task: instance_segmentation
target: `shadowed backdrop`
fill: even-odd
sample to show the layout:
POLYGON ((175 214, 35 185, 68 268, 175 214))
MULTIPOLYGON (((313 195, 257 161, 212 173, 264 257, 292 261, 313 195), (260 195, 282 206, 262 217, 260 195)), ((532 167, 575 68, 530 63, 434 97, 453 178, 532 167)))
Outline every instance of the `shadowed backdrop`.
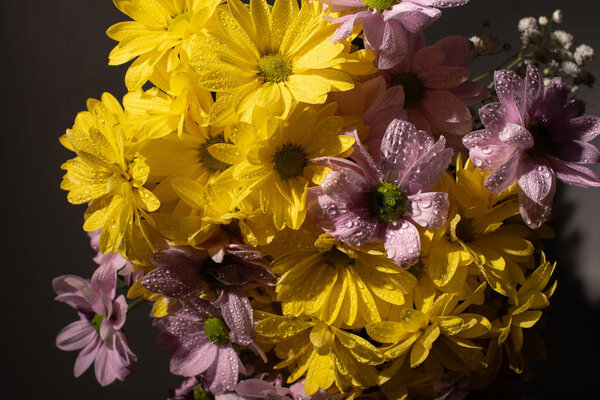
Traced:
MULTIPOLYGON (((130 380, 102 388, 95 380, 92 368, 77 380, 71 376, 76 352, 62 352, 53 345, 56 335, 63 327, 77 318, 72 308, 54 301, 51 280, 58 275, 73 274, 89 277, 95 268, 87 235, 81 230, 84 207, 68 205, 65 192, 58 189, 62 174, 59 166, 73 154, 59 146, 58 137, 73 124, 76 113, 84 109, 87 97, 98 97, 106 90, 120 99, 125 92, 123 80, 126 66, 109 67, 107 55, 115 44, 104 33, 108 26, 128 18, 119 13, 110 0, 63 0, 19 2, 4 0, 1 5, 3 101, 2 114, 2 161, 7 174, 2 194, 5 233, 0 298, 2 302, 1 349, 3 367, 0 376, 0 399, 165 399, 168 386, 183 380, 169 374, 169 354, 155 346, 156 330, 151 327, 148 307, 140 307, 129 315, 126 326, 132 349, 140 359, 130 380)), ((524 388, 522 399, 588 399, 596 396, 600 387, 597 364, 600 354, 600 190, 586 190, 562 186, 558 189, 554 226, 559 236, 546 244, 549 257, 558 261, 558 287, 542 331, 549 348, 549 359, 535 364, 531 380, 524 388)), ((559 1, 555 0, 473 0, 466 7, 444 11, 443 18, 426 32, 430 43, 446 35, 476 35, 483 19, 491 21, 489 32, 516 46, 520 44, 517 23, 521 17, 545 15, 549 17, 556 8, 564 10, 565 22, 560 28, 573 34, 577 43, 586 43, 600 52, 599 3, 588 0, 559 1)), ((600 115, 600 90, 582 89, 580 93, 588 102, 588 114, 600 115)), ((473 66, 474 75, 500 63, 506 55, 478 59, 473 66)), ((588 68, 600 78, 600 61, 594 60, 588 68)))

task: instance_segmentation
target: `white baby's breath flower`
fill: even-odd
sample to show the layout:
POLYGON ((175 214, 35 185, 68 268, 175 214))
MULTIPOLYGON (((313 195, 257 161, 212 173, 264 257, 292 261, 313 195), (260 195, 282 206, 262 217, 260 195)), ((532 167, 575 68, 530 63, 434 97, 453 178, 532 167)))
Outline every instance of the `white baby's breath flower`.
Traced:
POLYGON ((563 73, 569 76, 575 77, 576 76, 580 73, 580 69, 578 65, 571 61, 564 61, 561 65, 561 69, 563 73))
POLYGON ((561 47, 565 49, 569 49, 572 46, 573 42, 573 35, 565 31, 561 30, 557 30, 557 31, 552 32, 551 37, 556 47, 561 47))
POLYGON ((590 60, 594 55, 594 49, 590 46, 583 44, 578 46, 575 50, 574 55, 575 62, 579 65, 581 65, 586 61, 590 60))
POLYGON ((531 29, 536 29, 537 27, 537 22, 535 18, 531 17, 525 17, 527 18, 522 18, 519 22, 518 28, 520 32, 524 32, 531 29))
POLYGON ((472 36, 469 40, 473 43, 475 51, 477 55, 481 55, 485 53, 486 49, 483 40, 478 36, 472 36))
POLYGON ((541 16, 538 18, 538 22, 540 26, 544 26, 548 25, 549 21, 547 17, 543 16, 541 16))
POLYGON ((552 20, 557 23, 562 23, 563 19, 563 14, 561 10, 559 9, 558 9, 554 11, 552 15, 552 20))

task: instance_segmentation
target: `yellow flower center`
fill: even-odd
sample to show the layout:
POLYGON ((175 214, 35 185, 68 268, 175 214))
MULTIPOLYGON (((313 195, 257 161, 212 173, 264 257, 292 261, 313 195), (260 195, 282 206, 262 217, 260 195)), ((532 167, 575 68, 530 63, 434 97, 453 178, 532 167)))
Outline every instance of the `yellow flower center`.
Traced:
POLYGON ((188 21, 188 23, 191 19, 192 15, 191 11, 187 13, 183 13, 175 16, 169 21, 167 26, 167 30, 171 30, 177 25, 179 21, 184 20, 188 21))
POLYGON ((274 169, 278 174, 281 179, 291 179, 302 175, 304 168, 307 164, 308 160, 307 156, 302 146, 292 143, 284 143, 278 148, 273 157, 274 169))
POLYGON ((209 153, 208 148, 212 145, 220 143, 226 143, 223 133, 211 137, 204 142, 200 147, 199 152, 199 157, 200 161, 207 170, 211 172, 221 172, 232 166, 215 158, 209 153))
POLYGON ((280 54, 271 54, 269 55, 265 55, 261 57, 258 63, 258 76, 261 76, 265 82, 272 82, 276 83, 286 81, 288 77, 292 74, 292 65, 290 61, 280 54))
POLYGON ((343 252, 338 249, 337 246, 333 246, 331 249, 323 253, 322 255, 326 263, 333 267, 340 268, 346 267, 350 266, 354 264, 355 260, 343 252))
POLYGON ((368 8, 372 10, 376 10, 380 11, 389 10, 395 5, 401 3, 402 0, 363 0, 363 2, 368 8))

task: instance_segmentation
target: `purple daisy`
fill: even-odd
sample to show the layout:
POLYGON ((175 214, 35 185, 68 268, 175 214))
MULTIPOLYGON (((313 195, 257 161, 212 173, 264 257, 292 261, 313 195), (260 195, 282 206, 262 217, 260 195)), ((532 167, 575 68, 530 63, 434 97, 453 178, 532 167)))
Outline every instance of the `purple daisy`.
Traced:
POLYGON ((333 12, 344 12, 343 16, 337 18, 331 17, 325 17, 331 22, 340 24, 331 40, 338 41, 344 40, 350 36, 355 25, 362 24, 363 31, 366 47, 376 51, 378 56, 377 65, 379 69, 388 69, 401 62, 406 53, 410 36, 421 32, 441 16, 441 11, 437 8, 445 8, 461 6, 469 2, 469 0, 324 0, 323 2, 330 5, 333 12))
POLYGON ((380 163, 376 163, 355 135, 355 151, 351 156, 357 163, 336 159, 329 160, 334 171, 328 174, 321 186, 321 193, 317 195, 317 201, 326 219, 323 225, 324 230, 339 240, 354 246, 383 241, 387 255, 399 265, 407 267, 417 262, 420 252, 419 233, 414 223, 432 229, 440 229, 446 222, 449 203, 447 193, 439 192, 428 192, 438 181, 450 162, 453 150, 445 148, 445 140, 442 136, 436 143, 427 133, 418 130, 409 122, 394 120, 387 129, 380 147, 380 163))
POLYGON ((59 349, 66 351, 80 350, 75 362, 74 374, 77 378, 94 363, 96 378, 103 387, 117 380, 123 380, 131 374, 133 362, 137 361, 137 357, 129 348, 125 336, 121 330, 126 320, 127 306, 124 296, 120 296, 114 301, 116 281, 116 272, 109 267, 100 266, 93 275, 91 281, 72 275, 65 275, 55 278, 52 283, 54 289, 57 294, 56 300, 67 304, 77 310, 80 319, 66 326, 58 335, 56 339, 56 344, 59 349))
POLYGON ((99 229, 88 233, 90 240, 90 245, 97 253, 96 257, 94 257, 94 261, 100 266, 104 266, 109 267, 122 276, 126 284, 130 285, 132 280, 135 281, 141 278, 144 272, 140 270, 133 273, 133 264, 127 260, 118 252, 113 253, 111 252, 105 254, 100 251, 99 241, 101 233, 101 229, 99 229))
POLYGON ((176 309, 167 316, 155 320, 155 326, 160 329, 159 342, 163 347, 167 347, 171 353, 170 371, 174 374, 191 377, 202 374, 206 381, 208 389, 214 394, 218 394, 233 390, 237 383, 240 374, 247 374, 232 343, 245 346, 264 356, 254 343, 254 327, 253 312, 248 299, 224 290, 217 301, 213 303, 204 300, 196 299, 180 303, 176 309))
POLYGON ((574 101, 567 102, 568 90, 561 78, 556 78, 545 86, 538 69, 529 65, 525 80, 509 69, 495 72, 495 86, 500 102, 487 104, 480 109, 480 116, 485 129, 473 132, 463 138, 463 143, 469 150, 473 163, 484 172, 492 171, 484 184, 490 192, 499 193, 507 189, 516 181, 520 189, 519 194, 520 211, 524 221, 531 228, 538 228, 548 217, 551 211, 556 188, 556 177, 567 183, 584 187, 600 186, 600 181, 591 170, 578 164, 595 163, 600 162, 600 151, 588 142, 600 133, 600 119, 592 116, 577 117, 578 107, 574 101))

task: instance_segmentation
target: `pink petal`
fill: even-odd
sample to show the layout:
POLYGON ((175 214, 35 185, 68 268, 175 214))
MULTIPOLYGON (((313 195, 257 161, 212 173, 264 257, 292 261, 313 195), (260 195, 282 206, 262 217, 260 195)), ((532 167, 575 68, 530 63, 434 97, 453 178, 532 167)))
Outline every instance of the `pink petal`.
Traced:
POLYGON ((509 188, 511 184, 513 184, 517 178, 517 172, 522 154, 524 154, 520 151, 515 151, 512 156, 490 174, 484 183, 485 187, 490 191, 498 194, 509 188))
POLYGON ((428 69, 422 73, 421 77, 425 86, 430 89, 436 89, 445 90, 455 88, 467 80, 469 76, 469 71, 463 67, 436 66, 428 69))
POLYGON ((445 55, 442 49, 433 46, 429 46, 421 49, 416 53, 413 59, 412 66, 412 71, 420 76, 424 74, 430 69, 439 66, 441 66, 445 58, 445 55))
POLYGON ((588 168, 559 160, 553 157, 549 157, 557 177, 563 181, 569 184, 584 187, 600 187, 600 179, 588 168))
POLYGON ((533 159, 529 157, 523 157, 520 163, 517 171, 518 179, 518 183, 521 190, 528 198, 537 203, 543 205, 546 199, 554 193, 555 189, 555 176, 553 170, 546 160, 538 159, 533 159))
POLYGON ((443 8, 448 8, 461 6, 466 4, 471 0, 416 0, 417 3, 429 6, 443 8))
POLYGON ((449 36, 437 41, 433 46, 440 48, 444 51, 445 56, 444 65, 449 66, 458 66, 467 67, 472 62, 474 55, 474 47, 471 41, 465 36, 449 36))
POLYGON ((377 61, 377 67, 381 70, 390 69, 399 64, 406 56, 408 49, 408 44, 407 33, 399 22, 395 20, 390 20, 385 22, 381 45, 379 49, 380 50, 377 61))
POLYGON ((358 22, 356 18, 360 16, 361 12, 357 13, 351 14, 337 18, 333 18, 328 16, 324 16, 324 19, 330 22, 335 23, 340 23, 340 24, 331 39, 332 42, 339 42, 344 40, 348 38, 352 33, 354 25, 358 22))
POLYGON ((445 147, 445 139, 442 135, 437 142, 414 164, 402 178, 400 185, 408 196, 417 193, 429 191, 440 179, 443 173, 447 168, 452 158, 453 150, 445 147))
POLYGON ((96 335, 92 341, 84 348, 80 351, 76 359, 74 366, 74 376, 77 377, 81 376, 90 366, 94 361, 99 351, 103 346, 103 344, 99 336, 96 335))
POLYGON ((398 184, 406 170, 410 167, 433 146, 434 140, 426 132, 417 130, 415 126, 407 122, 399 120, 395 120, 390 123, 382 140, 380 153, 381 167, 385 180, 398 184))
POLYGON ((410 123, 414 124, 417 129, 427 132, 432 132, 433 129, 430 123, 424 115, 420 111, 416 109, 411 108, 406 110, 407 112, 407 119, 410 123))
POLYGON ((254 334, 254 328, 253 311, 248 299, 237 295, 228 290, 224 290, 215 303, 220 309, 225 322, 230 329, 229 337, 232 342, 242 345, 247 346, 253 342, 254 334))
POLYGON ((485 105, 480 108, 479 113, 482 123, 488 131, 498 134, 504 127, 507 123, 520 124, 520 118, 518 114, 509 114, 510 109, 503 103, 496 102, 494 103, 490 103, 485 105))
POLYGON ((218 351, 218 346, 208 341, 199 346, 196 345, 196 340, 192 337, 185 340, 173 355, 170 362, 170 369, 171 373, 188 377, 199 375, 205 371, 215 362, 218 351))
POLYGON ((115 330, 120 330, 123 326, 125 322, 126 318, 127 310, 127 303, 124 296, 120 295, 115 301, 113 305, 113 311, 111 321, 115 330))
POLYGON ((468 109, 460 99, 448 91, 442 90, 428 90, 425 94, 424 98, 419 109, 431 120, 448 123, 457 123, 470 122, 472 117, 468 109))
POLYGON ((552 200, 550 200, 549 204, 539 204, 531 200, 528 196, 521 191, 519 193, 519 207, 521 215, 525 223, 532 229, 537 229, 546 221, 552 210, 552 200))
POLYGON ((382 181, 383 175, 379 167, 375 162, 372 157, 367 150, 366 150, 358 137, 356 130, 354 129, 353 131, 345 133, 347 135, 355 139, 355 142, 353 146, 354 150, 352 157, 361 168, 367 178, 372 181, 382 181))
POLYGON ((418 261, 420 254, 420 240, 418 231, 414 225, 404 220, 399 220, 389 224, 385 234, 385 239, 384 246, 388 257, 401 267, 409 267, 418 261))
POLYGON ((56 341, 56 346, 63 351, 69 351, 81 349, 91 343, 97 335, 97 333, 89 321, 83 319, 71 323, 62 329, 57 336, 56 341))
POLYGON ((525 81, 525 89, 526 107, 529 114, 533 115, 538 108, 540 104, 543 99, 544 87, 543 79, 539 72, 537 68, 530 64, 527 68, 526 76, 525 81))
POLYGON ((377 240, 380 231, 379 227, 380 225, 376 219, 371 217, 369 211, 365 208, 349 207, 344 203, 336 202, 326 195, 318 196, 318 202, 321 208, 329 219, 328 223, 323 223, 323 229, 332 236, 339 240, 354 246, 358 246, 377 240))
POLYGON ((503 142, 511 146, 515 146, 524 149, 529 149, 533 147, 534 143, 533 137, 529 131, 520 125, 509 123, 500 131, 499 139, 503 142))
MULTIPOLYGON (((377 149, 379 149, 381 140, 389 124, 395 119, 401 119, 406 120, 407 114, 404 108, 404 91, 401 85, 391 87, 387 90, 372 103, 363 116, 364 123, 370 128, 367 144, 371 149, 373 145, 377 149)), ((372 150, 371 154, 375 153, 372 150)))
POLYGON ((111 299, 114 298, 115 293, 116 289, 117 275, 117 271, 108 264, 105 264, 98 267, 92 276, 91 281, 91 285, 97 292, 102 292, 111 299))
POLYGON ((365 17, 362 23, 363 33, 365 41, 365 47, 369 48, 373 50, 380 50, 382 47, 384 34, 385 24, 382 17, 379 13, 375 13, 365 17))
POLYGON ((402 25, 406 28, 406 30, 413 34, 421 32, 426 28, 431 25, 434 21, 440 18, 442 13, 438 9, 432 8, 422 8, 420 11, 409 16, 401 18, 402 25))
POLYGON ((218 353, 216 362, 209 369, 206 374, 206 379, 209 384, 209 389, 213 394, 218 394, 233 390, 238 380, 238 376, 240 372, 240 360, 235 350, 228 346, 218 346, 218 353))
POLYGON ((396 19, 405 18, 415 14, 421 11, 422 7, 411 2, 403 1, 393 6, 391 10, 384 10, 383 15, 385 21, 392 19, 396 19))
POLYGON ((473 132, 463 137, 462 141, 464 145, 469 151, 469 155, 475 166, 484 172, 488 172, 498 168, 513 154, 515 147, 508 145, 497 138, 493 133, 486 129, 473 132))
POLYGON ((449 205, 448 194, 444 192, 428 192, 410 196, 408 198, 408 210, 405 215, 418 224, 429 229, 437 230, 446 225, 449 205))
POLYGON ((359 201, 360 202, 364 197, 364 193, 369 190, 371 183, 366 177, 351 169, 345 168, 329 173, 324 180, 321 185, 323 192, 337 202, 351 203, 359 201))
POLYGON ((551 145, 553 155, 566 162, 587 164, 591 164, 600 162, 600 152, 596 147, 589 143, 573 140, 575 141, 565 141, 554 143, 551 145))
POLYGON ((549 84, 545 86, 544 93, 544 104, 543 115, 536 115, 536 117, 544 117, 548 120, 551 121, 561 114, 561 112, 567 102, 568 94, 568 89, 561 78, 554 78, 549 84))
POLYGON ((459 98, 467 105, 475 104, 480 102, 487 98, 490 94, 489 90, 483 85, 476 82, 467 81, 456 87, 448 90, 459 98))
POLYGON ((523 124, 527 121, 525 120, 526 112, 525 84, 522 78, 517 75, 514 71, 506 70, 495 71, 494 78, 495 86, 497 94, 501 103, 505 104, 507 108, 507 114, 512 118, 518 115, 519 117, 519 121, 512 121, 515 123, 523 124))
POLYGON ((584 116, 570 120, 568 126, 567 131, 565 136, 577 140, 585 142, 589 142, 600 134, 600 118, 593 116, 584 116))

